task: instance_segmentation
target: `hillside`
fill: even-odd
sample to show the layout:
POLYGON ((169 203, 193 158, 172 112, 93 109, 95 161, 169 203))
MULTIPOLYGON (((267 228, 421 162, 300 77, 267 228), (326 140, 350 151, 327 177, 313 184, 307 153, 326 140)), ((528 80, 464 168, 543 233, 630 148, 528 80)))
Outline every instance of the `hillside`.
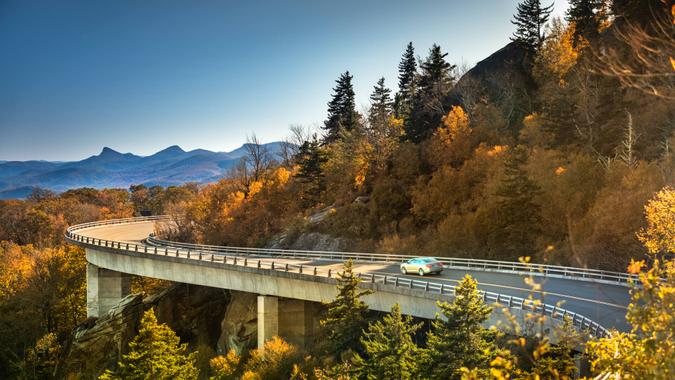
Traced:
MULTIPOLYGON (((103 148, 100 154, 79 161, 67 162, 27 161, 16 161, 0 162, 0 199, 25 198, 36 186, 58 192, 80 187, 103 188, 127 188, 133 184, 157 185, 164 186, 178 185, 188 182, 206 183, 215 181, 226 174, 245 154, 246 150, 245 145, 230 152, 216 152, 200 149, 185 151, 175 144, 150 156, 140 156, 129 153, 121 153, 107 147, 103 148)), ((281 148, 281 142, 273 142, 264 145, 273 157, 277 158, 281 148)))

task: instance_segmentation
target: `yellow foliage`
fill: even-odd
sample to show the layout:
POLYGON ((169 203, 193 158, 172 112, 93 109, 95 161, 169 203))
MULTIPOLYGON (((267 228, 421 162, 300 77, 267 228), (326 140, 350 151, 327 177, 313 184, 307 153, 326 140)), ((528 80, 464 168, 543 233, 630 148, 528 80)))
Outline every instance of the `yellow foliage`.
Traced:
POLYGON ((209 363, 210 366, 215 375, 213 379, 217 380, 233 378, 242 358, 232 349, 224 356, 220 355, 210 360, 209 363))
POLYGON ((471 132, 468 116, 461 106, 453 106, 449 113, 442 118, 443 127, 438 128, 438 135, 440 139, 444 144, 448 145, 455 141, 462 136, 468 136, 471 132))
POLYGON ((298 349, 277 336, 274 336, 264 344, 263 348, 251 351, 251 355, 245 366, 245 371, 241 379, 287 378, 290 374, 294 363, 297 359, 298 349))
POLYGON ((572 22, 566 27, 560 20, 556 19, 552 21, 550 33, 537 55, 533 72, 536 77, 550 79, 554 78, 560 88, 566 86, 564 78, 569 71, 576 63, 580 53, 589 43, 583 39, 575 42, 574 38, 576 25, 572 22))
POLYGON ((668 253, 675 253, 675 189, 667 186, 656 194, 654 198, 645 205, 645 215, 648 225, 646 229, 642 229, 638 234, 639 239, 651 254, 668 253))
POLYGON ((494 145, 486 154, 490 157, 495 157, 499 155, 500 155, 508 150, 508 146, 504 145, 494 145))
POLYGON ((248 197, 251 198, 253 197, 261 191, 263 187, 263 182, 261 181, 251 181, 248 188, 248 197))
MULTIPOLYGON (((612 331, 608 337, 588 342, 587 349, 592 359, 590 364, 596 373, 609 373, 621 379, 672 379, 675 375, 675 262, 671 260, 661 263, 656 259, 652 268, 639 274, 639 285, 634 285, 631 294, 631 302, 628 307, 627 318, 632 327, 632 331, 628 333, 612 331)), ((632 269, 640 270, 643 265, 634 263, 632 269)))
POLYGON ((282 186, 286 184, 289 180, 292 174, 292 172, 286 168, 282 166, 274 170, 271 177, 274 184, 278 186, 282 186))
POLYGON ((567 171, 567 169, 561 166, 560 166, 555 169, 555 173, 558 177, 559 176, 563 174, 567 171))

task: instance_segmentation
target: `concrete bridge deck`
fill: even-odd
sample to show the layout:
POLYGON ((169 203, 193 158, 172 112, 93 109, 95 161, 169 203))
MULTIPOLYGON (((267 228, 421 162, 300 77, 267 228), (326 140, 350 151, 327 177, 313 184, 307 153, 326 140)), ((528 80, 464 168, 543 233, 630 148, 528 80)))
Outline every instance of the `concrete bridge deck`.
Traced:
MULTIPOLYGON (((69 240, 86 248, 88 263, 111 273, 133 274, 187 283, 252 292, 263 295, 316 302, 331 300, 335 293, 335 275, 342 267, 342 261, 325 259, 325 255, 317 253, 315 258, 311 253, 300 258, 277 252, 273 256, 260 252, 232 255, 209 250, 191 250, 172 246, 170 242, 158 247, 146 245, 146 239, 153 232, 155 221, 151 220, 79 228, 75 227, 69 231, 69 240)), ((431 318, 437 313, 436 300, 452 300, 452 288, 466 273, 478 280, 480 289, 488 295, 497 294, 497 301, 516 310, 526 311, 522 302, 532 291, 523 283, 528 274, 468 269, 448 268, 439 276, 401 276, 397 262, 387 262, 383 261, 355 261, 355 271, 365 278, 364 285, 376 290, 375 294, 367 297, 366 301, 373 310, 388 311, 395 302, 401 304, 403 312, 420 317, 431 318)), ((599 335, 603 335, 606 327, 625 331, 629 328, 625 320, 626 308, 630 300, 626 283, 606 281, 597 282, 580 279, 539 276, 534 279, 542 284, 542 290, 534 295, 550 306, 542 311, 553 313, 560 310, 582 320, 580 326, 587 327, 599 335), (561 309, 553 308, 558 302, 561 309), (594 330, 591 322, 598 323, 594 330)), ((122 283, 122 290, 113 292, 108 302, 120 297, 126 291, 122 283)), ((504 318, 500 312, 495 311, 492 323, 504 318)))

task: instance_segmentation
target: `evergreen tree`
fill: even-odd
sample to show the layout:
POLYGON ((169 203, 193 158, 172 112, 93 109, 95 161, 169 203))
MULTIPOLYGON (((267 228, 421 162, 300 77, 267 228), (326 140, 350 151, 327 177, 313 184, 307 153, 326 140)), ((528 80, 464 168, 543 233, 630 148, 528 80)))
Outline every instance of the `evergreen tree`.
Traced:
POLYGON ((511 149, 505 160, 504 176, 496 193, 499 198, 498 205, 498 229, 496 238, 497 244, 501 245, 505 258, 516 258, 522 256, 529 256, 534 253, 536 246, 536 238, 541 232, 540 227, 541 223, 540 206, 535 202, 535 198, 540 192, 539 186, 529 177, 525 167, 528 160, 528 152, 524 146, 520 145, 511 149))
POLYGON ((517 11, 512 22, 517 28, 510 40, 520 44, 533 52, 539 48, 545 39, 544 27, 548 20, 553 8, 553 4, 543 7, 540 0, 525 0, 517 5, 517 11))
POLYGON ((360 351, 360 339, 363 331, 367 324, 366 314, 369 308, 360 298, 371 293, 371 290, 364 290, 357 287, 362 280, 354 275, 352 261, 348 260, 344 264, 343 272, 338 273, 337 297, 327 305, 327 314, 320 322, 326 336, 325 345, 326 352, 330 355, 337 357, 350 351, 360 351))
POLYGON ((387 124, 392 112, 391 90, 384 86, 385 79, 383 77, 378 80, 377 84, 374 88, 373 92, 370 96, 371 104, 369 115, 369 121, 371 129, 378 129, 383 130, 387 124))
POLYGON ((352 77, 348 70, 336 80, 337 85, 333 90, 333 96, 331 100, 328 104, 328 117, 324 124, 324 128, 327 132, 324 141, 326 143, 330 143, 339 139, 341 130, 350 131, 357 127, 358 115, 355 109, 355 95, 352 83, 352 77))
POLYGON ((126 380, 141 379, 197 379, 199 372, 195 365, 195 353, 187 354, 187 344, 180 344, 180 340, 173 330, 164 324, 159 324, 152 308, 144 313, 139 332, 129 344, 129 353, 123 356, 122 361, 118 363, 118 368, 114 371, 108 371, 99 378, 104 379, 122 379, 126 380))
POLYGON ((587 40, 597 37, 602 21, 602 14, 600 11, 603 5, 603 0, 570 0, 568 9, 566 12, 565 20, 570 23, 575 23, 575 37, 583 36, 587 40))
POLYGON ((419 88, 414 97, 410 118, 406 121, 405 125, 406 139, 413 142, 418 143, 425 139, 439 126, 441 119, 447 112, 446 97, 453 84, 455 79, 452 75, 455 65, 452 65, 446 61, 447 53, 442 52, 440 46, 434 44, 430 50, 427 58, 420 65, 422 72, 419 79, 419 88))
POLYGON ((477 288, 477 282, 468 275, 455 287, 455 298, 452 304, 444 302, 438 304, 445 319, 437 318, 432 322, 432 328, 427 335, 427 348, 422 351, 422 361, 420 369, 424 371, 423 378, 436 379, 460 379, 462 372, 460 368, 464 367, 486 372, 492 359, 500 353, 494 342, 497 335, 495 330, 482 327, 482 323, 488 320, 491 313, 491 308, 485 304, 477 288))
POLYGON ((404 380, 417 378, 417 354, 419 349, 413 341, 413 336, 423 323, 413 324, 412 318, 408 316, 404 317, 398 304, 394 304, 390 314, 386 315, 383 320, 370 324, 361 339, 366 355, 365 359, 357 354, 354 360, 356 366, 362 377, 368 379, 397 379, 404 380))
POLYGON ((310 207, 318 202, 322 193, 325 189, 324 173, 322 166, 327 160, 322 150, 316 135, 313 135, 312 139, 304 142, 299 148, 295 158, 296 163, 299 165, 299 170, 295 176, 304 186, 302 190, 301 197, 305 207, 310 207))
POLYGON ((398 67, 399 75, 398 77, 399 81, 398 85, 399 91, 396 95, 394 107, 397 115, 397 117, 406 119, 409 115, 412 101, 416 91, 417 71, 417 63, 414 54, 414 48, 412 42, 409 42, 398 67))

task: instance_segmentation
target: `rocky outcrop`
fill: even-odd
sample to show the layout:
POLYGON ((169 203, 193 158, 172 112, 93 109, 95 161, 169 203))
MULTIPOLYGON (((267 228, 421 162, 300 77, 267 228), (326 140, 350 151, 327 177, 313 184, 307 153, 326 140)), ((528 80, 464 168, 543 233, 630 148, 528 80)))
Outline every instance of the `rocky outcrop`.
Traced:
POLYGON ((231 291, 232 297, 221 323, 221 333, 217 343, 217 352, 224 353, 232 349, 239 354, 255 347, 257 340, 257 303, 256 294, 235 291, 231 291))
POLYGON ((519 103, 526 102, 528 97, 535 88, 535 83, 530 73, 533 60, 532 54, 516 43, 512 42, 478 63, 461 77, 455 86, 450 92, 448 102, 452 104, 460 104, 467 110, 471 111, 477 104, 487 102, 496 105, 502 112, 506 118, 515 117, 516 110, 525 106, 519 103))
POLYGON ((257 330, 256 298, 253 294, 182 284, 177 284, 157 294, 143 299, 141 295, 129 295, 102 317, 88 319, 74 330, 72 337, 65 347, 58 373, 58 378, 75 379, 94 379, 107 368, 113 368, 127 350, 128 344, 137 333, 143 312, 153 307, 160 323, 167 323, 180 337, 182 342, 188 343, 192 349, 207 347, 218 353, 223 353, 230 349, 234 349, 240 352, 255 346, 257 330))
POLYGON ((74 330, 72 339, 65 347, 66 353, 59 370, 59 378, 74 379, 84 378, 82 379, 94 378, 106 368, 111 368, 117 363, 128 344, 136 334, 141 317, 145 308, 141 295, 129 295, 100 319, 90 318, 80 325, 74 330))

